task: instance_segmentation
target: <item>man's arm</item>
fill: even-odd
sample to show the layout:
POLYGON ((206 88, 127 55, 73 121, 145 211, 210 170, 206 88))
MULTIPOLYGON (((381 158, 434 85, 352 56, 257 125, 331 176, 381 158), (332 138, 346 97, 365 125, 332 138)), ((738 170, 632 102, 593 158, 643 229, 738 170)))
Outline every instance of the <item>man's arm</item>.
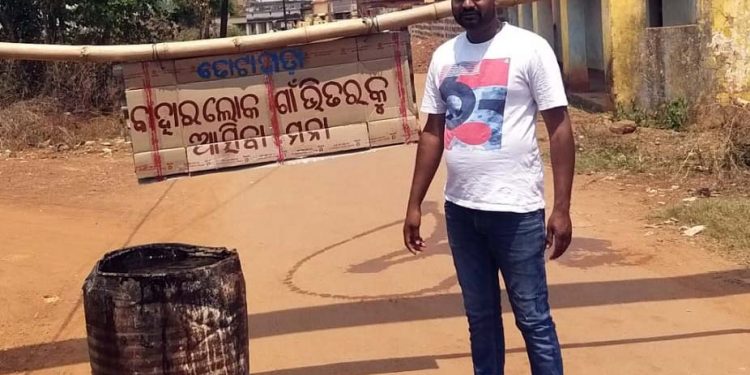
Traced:
POLYGON ((444 137, 445 115, 429 114, 425 128, 420 138, 417 152, 416 163, 403 231, 405 245, 410 252, 416 254, 424 250, 425 244, 420 234, 421 216, 421 206, 429 187, 440 164, 444 147, 444 137))
POLYGON ((572 224, 570 216, 570 209, 571 195, 575 164, 575 146, 570 118, 566 107, 558 107, 541 112, 549 132, 551 157, 554 185, 554 204, 552 213, 549 220, 547 231, 547 248, 554 246, 551 259, 556 259, 563 255, 570 245, 572 237, 572 224))

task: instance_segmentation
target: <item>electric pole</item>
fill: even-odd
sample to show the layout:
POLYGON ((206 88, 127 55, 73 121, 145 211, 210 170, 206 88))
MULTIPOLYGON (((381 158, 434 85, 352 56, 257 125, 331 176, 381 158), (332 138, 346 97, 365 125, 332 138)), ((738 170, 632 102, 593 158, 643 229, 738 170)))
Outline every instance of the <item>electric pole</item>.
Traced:
POLYGON ((229 0, 222 0, 221 5, 220 14, 221 12, 220 37, 227 37, 228 26, 229 10, 229 0))
POLYGON ((287 30, 288 28, 287 11, 286 4, 286 0, 282 0, 283 12, 283 21, 284 23, 283 30, 287 30))

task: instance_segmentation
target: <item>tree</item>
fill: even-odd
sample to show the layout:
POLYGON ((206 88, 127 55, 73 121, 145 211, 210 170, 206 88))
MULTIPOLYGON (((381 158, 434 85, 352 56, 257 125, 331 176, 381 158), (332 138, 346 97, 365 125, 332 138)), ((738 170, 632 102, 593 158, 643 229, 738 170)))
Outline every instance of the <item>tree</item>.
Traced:
POLYGON ((42 24, 37 2, 32 0, 4 0, 0 2, 0 40, 6 40, 12 42, 38 42, 42 32, 42 24))
MULTIPOLYGON (((172 0, 174 4, 175 9, 171 16, 172 21, 187 27, 196 28, 200 28, 200 38, 205 39, 210 37, 210 27, 213 18, 220 14, 221 0, 172 0)), ((232 11, 233 4, 230 3, 230 14, 232 11)))
POLYGON ((104 44, 154 42, 170 38, 174 32, 174 27, 169 20, 169 3, 162 0, 67 0, 70 11, 70 21, 67 32, 79 43, 86 44, 104 44))
POLYGON ((0 5, 0 40, 13 42, 99 44, 136 43, 168 40, 175 37, 180 28, 200 28, 202 37, 207 39, 212 19, 219 14, 221 0, 1 0, 0 5))
MULTIPOLYGON (((212 19, 218 14, 221 0, 0 0, 0 41, 35 43, 96 44, 103 45, 158 42, 171 40, 178 36, 182 28, 200 29, 200 37, 208 38, 212 19)), ((114 107, 114 96, 110 94, 117 90, 110 65, 92 65, 65 63, 52 63, 33 61, 0 61, 0 104, 47 95, 55 98, 67 107, 98 108, 108 110, 114 107), (86 88, 82 88, 81 77, 85 77, 86 88)))

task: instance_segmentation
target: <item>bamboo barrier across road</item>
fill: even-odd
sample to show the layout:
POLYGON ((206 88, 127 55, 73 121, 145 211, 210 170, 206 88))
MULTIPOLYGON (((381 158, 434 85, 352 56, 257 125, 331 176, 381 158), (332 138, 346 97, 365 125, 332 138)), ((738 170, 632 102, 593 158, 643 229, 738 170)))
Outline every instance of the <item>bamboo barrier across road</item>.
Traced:
MULTIPOLYGON (((399 29, 413 24, 433 21, 451 16, 451 0, 448 0, 414 8, 365 18, 351 19, 327 24, 315 25, 273 33, 248 36, 190 41, 147 44, 108 46, 75 46, 15 43, 0 43, 0 59, 94 62, 124 62, 153 61, 238 53, 303 44, 329 39, 364 35, 399 29)), ((498 6, 509 7, 535 0, 496 0, 498 6)))

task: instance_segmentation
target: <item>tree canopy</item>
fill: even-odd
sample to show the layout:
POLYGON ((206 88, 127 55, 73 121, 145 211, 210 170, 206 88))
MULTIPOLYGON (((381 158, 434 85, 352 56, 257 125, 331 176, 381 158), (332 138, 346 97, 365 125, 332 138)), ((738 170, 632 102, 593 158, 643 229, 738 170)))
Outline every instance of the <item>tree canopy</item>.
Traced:
POLYGON ((196 28, 201 30, 200 37, 207 37, 211 19, 217 15, 220 7, 221 0, 2 0, 0 4, 0 41, 35 43, 100 44, 155 42, 174 38, 182 28, 196 28))

